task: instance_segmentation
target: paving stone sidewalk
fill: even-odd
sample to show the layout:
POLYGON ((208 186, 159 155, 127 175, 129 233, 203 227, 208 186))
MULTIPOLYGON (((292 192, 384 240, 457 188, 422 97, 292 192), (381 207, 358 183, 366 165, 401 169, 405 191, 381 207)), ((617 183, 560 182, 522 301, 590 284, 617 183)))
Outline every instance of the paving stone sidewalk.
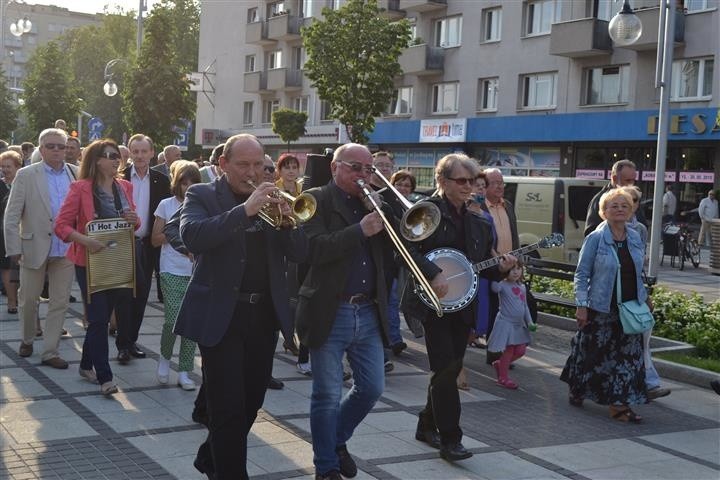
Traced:
MULTIPOLYGON (((511 373, 521 386, 516 392, 503 389, 495 384, 483 350, 471 348, 466 356, 471 391, 462 393, 464 444, 476 454, 471 459, 453 464, 441 460, 435 450, 413 439, 417 413, 424 403, 429 370, 422 340, 404 332, 410 350, 394 359, 395 368, 386 378, 386 390, 379 403, 358 429, 348 446, 359 466, 358 479, 607 479, 720 479, 720 396, 709 390, 666 381, 673 395, 636 409, 647 420, 639 426, 610 421, 606 409, 589 403, 582 409, 568 406, 566 385, 557 379, 566 355, 569 333, 541 326, 529 353, 511 373)), ((204 479, 191 465, 198 445, 205 439, 205 429, 190 419, 195 394, 176 387, 176 356, 169 386, 158 385, 155 375, 163 313, 161 303, 149 303, 139 342, 149 355, 126 366, 111 362, 121 392, 110 399, 100 396, 98 386, 87 383, 77 373, 83 336, 80 303, 72 304, 65 323, 71 335, 61 341, 61 355, 70 362, 69 370, 59 371, 40 365, 38 353, 26 359, 16 355, 20 339, 18 316, 6 314, 6 305, 0 305, 0 479, 204 479)), ((294 358, 280 350, 276 351, 273 375, 286 383, 283 391, 268 391, 264 406, 249 438, 249 474, 257 479, 313 478, 311 438, 309 431, 309 399, 312 380, 295 372, 294 358)), ((200 383, 199 352, 193 378, 200 383)), ((113 359, 117 349, 111 344, 113 359)))

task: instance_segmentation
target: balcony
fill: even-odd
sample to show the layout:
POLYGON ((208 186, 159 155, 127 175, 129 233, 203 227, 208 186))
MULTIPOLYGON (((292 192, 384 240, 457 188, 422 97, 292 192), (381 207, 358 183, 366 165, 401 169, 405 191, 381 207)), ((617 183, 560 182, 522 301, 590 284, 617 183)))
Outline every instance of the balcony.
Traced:
POLYGON ((581 19, 552 24, 549 54, 554 55, 575 58, 579 58, 610 54, 612 50, 612 42, 608 32, 608 22, 594 18, 581 19))
POLYGON ((302 70, 283 68, 278 68, 267 71, 267 90, 274 91, 293 91, 302 89, 302 85, 303 75, 302 70))
POLYGON ((248 72, 244 74, 244 86, 243 91, 247 93, 268 93, 267 82, 267 72, 257 71, 255 72, 248 72))
POLYGON ((275 40, 284 40, 288 41, 293 40, 298 40, 301 38, 300 33, 300 29, 303 24, 303 19, 299 17, 286 14, 274 16, 267 21, 268 28, 267 35, 268 39, 275 40))
POLYGON ((426 44, 423 44, 410 47, 404 50, 399 59, 399 63, 404 73, 421 76, 426 75, 432 75, 442 73, 444 66, 444 49, 437 47, 431 47, 426 44))
MULTIPOLYGON (((659 7, 652 7, 643 9, 636 9, 635 12, 642 22, 642 33, 638 41, 631 45, 623 46, 625 48, 639 51, 648 50, 654 50, 657 48, 658 38, 659 12, 659 7)), ((684 43, 685 23, 685 15, 680 11, 676 11, 675 22, 674 42, 676 46, 684 43)))
POLYGON ((378 0, 378 6, 382 11, 381 15, 388 19, 393 21, 398 20, 406 16, 404 11, 400 9, 400 0, 378 0))
POLYGON ((447 0, 400 0, 399 10, 422 12, 427 12, 442 9, 447 7, 447 0))
POLYGON ((268 23, 264 21, 257 21, 259 22, 248 23, 246 26, 246 44, 267 45, 275 44, 276 40, 268 38, 268 23))

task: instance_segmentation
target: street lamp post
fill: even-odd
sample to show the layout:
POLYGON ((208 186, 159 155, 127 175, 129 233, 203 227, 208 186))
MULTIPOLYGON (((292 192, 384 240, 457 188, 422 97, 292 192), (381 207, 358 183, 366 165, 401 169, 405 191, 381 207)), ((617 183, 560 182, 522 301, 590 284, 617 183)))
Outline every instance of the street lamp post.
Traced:
MULTIPOLYGON (((655 87, 660 89, 660 100, 654 186, 649 259, 648 276, 653 282, 656 278, 658 264, 660 260, 659 251, 662 232, 662 198, 664 191, 664 184, 670 116, 669 115, 670 85, 673 57, 675 16, 676 12, 673 0, 660 0, 655 87)), ((611 21, 609 25, 609 33, 614 42, 621 46, 630 45, 639 39, 643 28, 640 21, 629 6, 629 0, 625 0, 623 8, 611 21), (631 28, 620 28, 620 26, 636 25, 631 28)))
MULTIPOLYGON (((109 61, 106 65, 104 71, 104 77, 105 83, 103 86, 103 91, 105 95, 110 97, 115 96, 118 92, 117 84, 114 81, 114 74, 111 69, 119 62, 125 62, 125 60, 121 58, 117 58, 109 61)), ((147 10, 146 0, 139 0, 137 23, 136 53, 139 58, 142 43, 143 31, 143 12, 147 10)))

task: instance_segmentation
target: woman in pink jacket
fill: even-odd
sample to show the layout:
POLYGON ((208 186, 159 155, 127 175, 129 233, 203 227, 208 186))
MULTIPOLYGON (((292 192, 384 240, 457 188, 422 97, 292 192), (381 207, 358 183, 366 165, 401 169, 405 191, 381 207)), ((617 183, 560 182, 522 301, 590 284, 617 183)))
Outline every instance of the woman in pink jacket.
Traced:
POLYGON ((101 392, 107 396, 118 392, 109 363, 107 333, 110 315, 116 305, 129 304, 132 294, 131 288, 117 288, 93 293, 89 300, 87 293, 86 250, 95 253, 107 248, 107 244, 85 235, 87 222, 98 219, 121 217, 138 228, 139 222, 132 196, 132 183, 116 178, 120 155, 118 145, 108 138, 94 142, 84 149, 78 180, 71 184, 69 192, 56 219, 55 232, 60 239, 72 243, 66 256, 75 264, 77 281, 80 287, 87 314, 88 326, 84 342, 79 371, 80 376, 93 383, 98 382, 101 386, 101 392))

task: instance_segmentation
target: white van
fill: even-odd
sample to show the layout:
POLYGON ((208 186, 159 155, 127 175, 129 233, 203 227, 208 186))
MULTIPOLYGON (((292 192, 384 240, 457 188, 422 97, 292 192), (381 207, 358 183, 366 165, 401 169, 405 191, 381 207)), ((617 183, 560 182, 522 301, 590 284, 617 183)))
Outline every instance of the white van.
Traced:
POLYGON ((571 263, 577 263, 579 251, 584 238, 583 233, 588 205, 592 199, 605 185, 607 181, 601 181, 576 178, 546 177, 511 177, 505 176, 505 198, 513 203, 517 219, 518 232, 521 246, 531 244, 551 233, 562 233, 565 238, 564 246, 539 251, 540 257, 571 263))

